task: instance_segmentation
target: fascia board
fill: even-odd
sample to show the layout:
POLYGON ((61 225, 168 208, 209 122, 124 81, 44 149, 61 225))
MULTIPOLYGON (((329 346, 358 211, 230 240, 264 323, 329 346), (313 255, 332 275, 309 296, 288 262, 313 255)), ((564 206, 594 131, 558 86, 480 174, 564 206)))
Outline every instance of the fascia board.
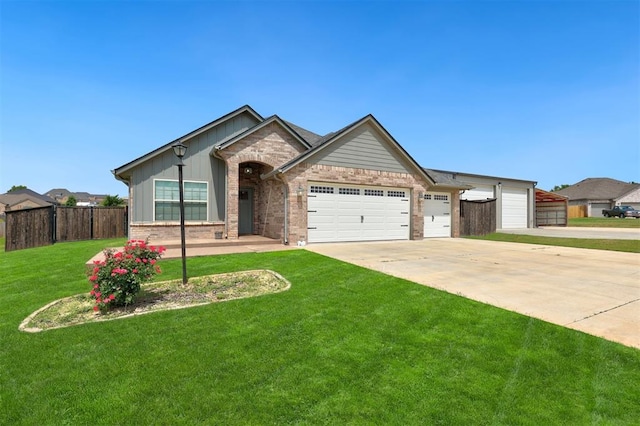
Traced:
POLYGON ((200 134, 209 130, 214 127, 239 115, 246 112, 250 114, 259 121, 264 121, 264 118, 260 115, 248 105, 246 105, 213 121, 166 144, 140 157, 113 170, 112 172, 118 179, 123 180, 122 174, 144 162, 158 155, 163 153, 172 148, 172 145, 179 141, 184 142, 200 134))

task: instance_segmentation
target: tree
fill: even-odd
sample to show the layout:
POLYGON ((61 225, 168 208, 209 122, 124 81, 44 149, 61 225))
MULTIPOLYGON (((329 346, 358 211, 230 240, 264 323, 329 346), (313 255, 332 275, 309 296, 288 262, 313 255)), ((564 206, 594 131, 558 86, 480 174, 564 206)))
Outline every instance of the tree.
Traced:
POLYGON ((28 189, 27 186, 23 185, 14 185, 6 192, 10 192, 24 189, 28 189))
POLYGON ((560 184, 562 185, 557 185, 553 187, 552 192, 555 192, 561 190, 570 186, 571 185, 565 184, 560 184))
POLYGON ((118 196, 116 195, 106 195, 101 204, 103 206, 120 206, 124 204, 124 200, 118 196))
POLYGON ((72 207, 77 205, 77 200, 74 195, 70 195, 64 205, 66 206, 70 206, 72 207))

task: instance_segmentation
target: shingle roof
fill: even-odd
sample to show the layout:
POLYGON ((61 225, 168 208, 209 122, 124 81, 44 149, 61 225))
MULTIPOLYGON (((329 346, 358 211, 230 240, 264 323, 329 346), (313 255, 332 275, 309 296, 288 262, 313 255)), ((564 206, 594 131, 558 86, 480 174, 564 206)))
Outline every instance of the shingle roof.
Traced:
POLYGON ((13 191, 8 193, 0 195, 0 203, 5 204, 11 207, 28 200, 39 206, 49 206, 55 202, 52 200, 48 201, 38 194, 34 195, 25 192, 19 193, 13 191))
POLYGON ((313 146, 323 137, 319 135, 285 120, 282 120, 289 126, 312 146, 313 146))
POLYGON ((556 193, 567 197, 571 200, 612 200, 620 197, 640 187, 640 184, 632 184, 609 178, 587 178, 579 182, 556 192, 556 193))
POLYGON ((27 189, 21 189, 8 192, 4 195, 10 195, 15 196, 20 195, 24 197, 25 195, 33 198, 38 199, 46 203, 55 203, 55 200, 50 197, 46 195, 42 195, 30 189, 26 188, 27 189))

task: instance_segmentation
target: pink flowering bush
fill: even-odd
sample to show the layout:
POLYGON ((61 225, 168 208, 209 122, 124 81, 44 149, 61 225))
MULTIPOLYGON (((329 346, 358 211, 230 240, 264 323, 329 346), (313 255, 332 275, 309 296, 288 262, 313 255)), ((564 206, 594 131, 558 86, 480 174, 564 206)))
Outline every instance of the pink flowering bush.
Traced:
POLYGON ((161 272, 157 262, 166 249, 161 246, 149 246, 144 240, 131 240, 126 243, 123 251, 104 249, 105 261, 95 261, 89 273, 89 281, 94 285, 90 293, 95 300, 94 310, 103 312, 114 306, 126 306, 132 303, 140 290, 141 284, 152 279, 154 275, 161 272))

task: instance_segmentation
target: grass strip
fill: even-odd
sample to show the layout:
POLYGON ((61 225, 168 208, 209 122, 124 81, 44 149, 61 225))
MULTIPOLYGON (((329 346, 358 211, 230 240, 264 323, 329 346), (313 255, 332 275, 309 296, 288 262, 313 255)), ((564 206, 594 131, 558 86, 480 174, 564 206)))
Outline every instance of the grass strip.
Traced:
POLYGON ((571 238, 548 237, 502 233, 493 233, 483 236, 471 236, 466 238, 492 241, 511 242, 532 244, 557 246, 615 251, 635 253, 640 253, 640 240, 593 239, 571 238))

